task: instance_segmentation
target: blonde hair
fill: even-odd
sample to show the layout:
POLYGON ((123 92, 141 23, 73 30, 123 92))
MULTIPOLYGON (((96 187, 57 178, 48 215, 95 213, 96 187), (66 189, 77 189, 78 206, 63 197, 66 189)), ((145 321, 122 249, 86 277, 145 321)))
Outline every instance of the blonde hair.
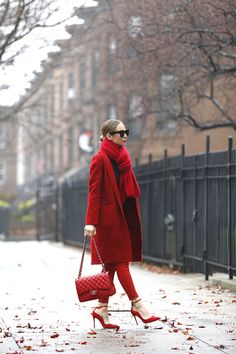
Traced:
POLYGON ((106 121, 105 121, 102 126, 101 129, 102 136, 101 135, 100 139, 101 141, 101 136, 102 137, 105 138, 107 134, 109 134, 115 131, 117 126, 121 123, 123 123, 120 120, 110 119, 106 121))

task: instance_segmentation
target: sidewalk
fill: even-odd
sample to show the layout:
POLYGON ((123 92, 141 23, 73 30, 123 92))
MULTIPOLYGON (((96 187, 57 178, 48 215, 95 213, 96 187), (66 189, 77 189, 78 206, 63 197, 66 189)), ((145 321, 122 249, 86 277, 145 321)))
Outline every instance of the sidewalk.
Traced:
MULTIPOLYGON (((230 353, 236 353, 236 294, 205 281, 203 274, 180 274, 161 272, 160 268, 135 264, 130 267, 139 295, 144 299, 147 306, 151 311, 161 316, 162 320, 145 327, 140 320, 138 327, 129 311, 130 304, 116 278, 115 283, 117 290, 110 303, 111 315, 111 322, 119 324, 120 328, 119 332, 104 330, 97 321, 94 331, 90 307, 95 306, 95 302, 79 303, 77 299, 74 283, 78 271, 81 253, 80 249, 62 245, 61 243, 29 241, 30 242, 0 242, 0 354, 51 353, 61 352, 68 353, 82 353, 139 354, 158 353, 165 354, 177 352, 197 354, 230 353), (117 310, 128 310, 121 313, 117 310)), ((100 266, 90 266, 90 255, 86 253, 84 269, 84 274, 95 273, 100 270, 100 266)))

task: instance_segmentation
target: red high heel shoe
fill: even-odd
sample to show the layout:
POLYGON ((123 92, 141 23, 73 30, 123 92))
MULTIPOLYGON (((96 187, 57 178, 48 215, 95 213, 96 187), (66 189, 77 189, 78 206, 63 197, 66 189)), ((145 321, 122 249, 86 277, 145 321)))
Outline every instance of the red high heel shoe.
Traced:
POLYGON ((99 320, 103 328, 108 329, 117 329, 117 331, 120 327, 119 326, 114 324, 109 324, 111 323, 107 324, 105 323, 103 317, 95 312, 96 309, 101 309, 99 308, 108 307, 106 306, 99 306, 101 307, 96 307, 91 314, 93 318, 94 327, 95 329, 95 319, 99 320))
MULTIPOLYGON (((141 314, 137 311, 136 311, 131 308, 131 314, 133 315, 137 325, 138 325, 138 323, 136 317, 139 317, 142 321, 144 323, 150 323, 155 321, 160 320, 160 317, 158 317, 153 315, 150 317, 146 319, 143 318, 141 314)), ((140 297, 138 300, 134 301, 132 301, 132 306, 136 303, 142 300, 141 299, 140 297)))

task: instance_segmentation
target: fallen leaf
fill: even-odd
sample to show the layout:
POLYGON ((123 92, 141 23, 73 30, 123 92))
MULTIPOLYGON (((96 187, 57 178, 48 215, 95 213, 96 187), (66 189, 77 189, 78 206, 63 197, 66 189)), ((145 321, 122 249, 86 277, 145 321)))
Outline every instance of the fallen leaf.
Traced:
POLYGON ((51 335, 50 338, 55 338, 59 337, 59 334, 57 333, 55 333, 51 335))
POLYGON ((221 344, 222 345, 217 345, 213 347, 216 349, 225 349, 225 346, 221 344))
POLYGON ((223 325, 223 322, 217 322, 214 324, 219 325, 223 325))
POLYGON ((189 340, 195 340, 195 337, 190 336, 186 339, 189 340))
POLYGON ((172 347, 171 350, 180 350, 180 348, 176 347, 172 347))
POLYGON ((4 339, 6 337, 11 337, 12 336, 11 332, 7 331, 4 331, 4 336, 3 334, 4 339))
POLYGON ((64 352, 64 349, 57 349, 54 351, 59 352, 64 352))
POLYGON ((79 344, 84 345, 88 344, 87 343, 86 341, 82 341, 84 342, 79 342, 79 344))
POLYGON ((174 305, 182 305, 180 303, 176 301, 176 302, 171 303, 174 305))
POLYGON ((42 337, 41 342, 39 345, 41 347, 46 347, 47 345, 47 343, 42 337))
POLYGON ((205 326, 201 325, 202 326, 198 326, 198 328, 207 328, 205 326))
POLYGON ((35 310, 30 310, 28 313, 28 315, 32 315, 37 313, 37 311, 35 310))
POLYGON ((25 345, 24 348, 26 351, 30 351, 33 350, 33 347, 29 345, 25 345))
POLYGON ((96 335, 98 333, 94 331, 91 331, 86 334, 92 335, 96 335))

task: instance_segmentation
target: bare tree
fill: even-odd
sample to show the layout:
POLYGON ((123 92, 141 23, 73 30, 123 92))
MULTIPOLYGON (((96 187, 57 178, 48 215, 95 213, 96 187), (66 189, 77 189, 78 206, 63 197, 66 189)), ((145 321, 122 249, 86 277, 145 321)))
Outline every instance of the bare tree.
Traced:
POLYGON ((46 28, 55 26, 67 19, 64 18, 61 22, 57 22, 52 18, 58 10, 57 3, 53 0, 3 0, 0 5, 0 66, 5 65, 11 65, 14 61, 15 57, 21 53, 25 48, 25 44, 22 40, 34 30, 37 28, 46 28))
POLYGON ((126 35, 128 41, 133 50, 133 62, 124 61, 124 66, 128 65, 127 72, 136 71, 135 80, 136 84, 153 81, 153 90, 146 90, 143 94, 143 101, 144 113, 156 112, 159 121, 184 121, 200 130, 224 127, 232 127, 236 129, 235 101, 236 83, 236 0, 176 0, 172 1, 150 0, 142 1, 132 0, 128 2, 120 0, 118 10, 120 17, 114 10, 114 2, 107 0, 107 5, 110 11, 110 22, 116 25, 121 34, 126 35))

